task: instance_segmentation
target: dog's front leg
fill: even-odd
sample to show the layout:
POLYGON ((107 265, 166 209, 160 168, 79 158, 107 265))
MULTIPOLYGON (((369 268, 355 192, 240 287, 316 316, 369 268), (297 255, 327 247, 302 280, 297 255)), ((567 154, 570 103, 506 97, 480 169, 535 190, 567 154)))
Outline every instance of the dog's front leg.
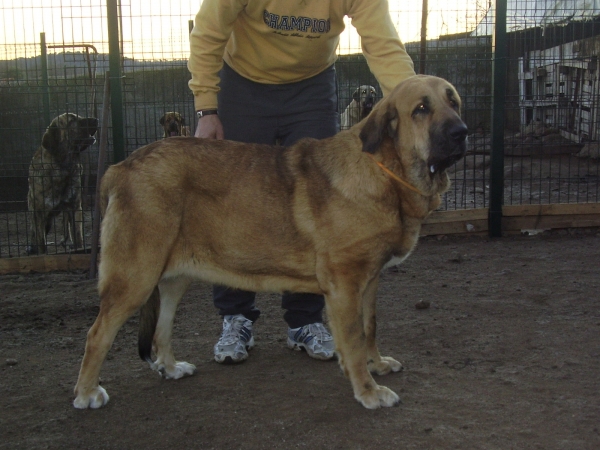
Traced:
POLYGON ((73 220, 72 211, 68 210, 67 211, 63 211, 62 215, 63 221, 63 235, 62 239, 59 244, 66 249, 69 241, 74 242, 73 233, 73 220))
POLYGON ((71 236, 71 240, 73 244, 73 249, 78 249, 83 247, 83 214, 81 204, 79 204, 75 211, 70 214, 71 225, 70 230, 71 236))
POLYGON ((51 217, 43 210, 37 210, 37 209, 32 212, 31 237, 31 245, 28 249, 27 254, 45 254, 47 250, 46 245, 46 236, 50 229, 51 217))
POLYGON ((381 356, 378 349, 376 339, 376 328, 377 324, 376 317, 376 295, 379 279, 379 274, 374 279, 369 282, 363 294, 363 312, 364 328, 366 337, 367 351, 367 365, 368 369, 371 373, 375 373, 379 375, 384 375, 393 372, 398 372, 403 369, 402 364, 398 361, 390 357, 381 356))
POLYGON ((386 387, 377 384, 367 369, 367 338, 365 333, 362 302, 363 292, 356 284, 354 276, 346 277, 342 280, 333 281, 326 293, 326 298, 329 321, 333 335, 340 365, 345 375, 350 379, 356 399, 369 409, 376 409, 383 406, 396 406, 400 400, 394 392, 386 387))
POLYGON ((75 250, 83 247, 83 233, 82 228, 83 214, 81 209, 76 209, 75 211, 69 210, 63 212, 63 239, 59 244, 66 248, 69 240, 71 241, 71 248, 75 250))

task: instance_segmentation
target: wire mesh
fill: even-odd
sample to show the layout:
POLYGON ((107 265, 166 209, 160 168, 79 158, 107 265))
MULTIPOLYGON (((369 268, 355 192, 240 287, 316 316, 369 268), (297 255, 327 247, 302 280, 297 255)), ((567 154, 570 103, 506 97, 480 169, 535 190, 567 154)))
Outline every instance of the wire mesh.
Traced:
MULTIPOLYGON (((598 14, 595 3, 576 0, 571 2, 524 0, 509 0, 507 18, 508 41, 507 90, 505 109, 505 157, 504 204, 581 203, 599 201, 598 102, 598 14)), ((32 242, 30 229, 32 220, 27 204, 29 165, 52 118, 67 111, 83 116, 101 117, 104 74, 109 66, 107 3, 100 0, 8 0, 1 3, 2 25, 0 32, 0 257, 24 256, 32 242)), ((493 109, 491 101, 494 11, 493 2, 476 0, 408 2, 388 0, 390 15, 419 72, 445 77, 456 86, 463 100, 463 114, 470 131, 467 157, 451 169, 452 187, 443 200, 442 210, 481 208, 488 207, 490 138, 493 109)), ((188 32, 201 2, 184 0, 165 2, 117 1, 122 78, 125 143, 125 154, 165 136, 159 120, 168 111, 180 112, 191 135, 195 127, 193 99, 187 85, 188 32)), ((362 56, 360 39, 348 17, 338 50, 337 70, 339 110, 342 114, 351 103, 355 90, 363 85, 375 87, 377 101, 382 91, 362 56)), ((98 143, 81 153, 84 246, 76 249, 64 237, 64 218, 59 213, 50 221, 47 253, 89 250, 98 155, 98 143)), ((108 140, 108 161, 112 161, 113 142, 108 140)))

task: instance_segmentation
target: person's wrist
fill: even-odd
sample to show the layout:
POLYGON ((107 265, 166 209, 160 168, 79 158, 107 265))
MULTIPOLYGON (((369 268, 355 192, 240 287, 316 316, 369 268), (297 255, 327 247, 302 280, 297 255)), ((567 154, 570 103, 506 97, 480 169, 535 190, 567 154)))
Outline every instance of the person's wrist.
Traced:
POLYGON ((204 109, 202 110, 197 110, 196 113, 197 119, 201 119, 203 117, 210 115, 216 115, 218 114, 218 110, 216 109, 204 109))

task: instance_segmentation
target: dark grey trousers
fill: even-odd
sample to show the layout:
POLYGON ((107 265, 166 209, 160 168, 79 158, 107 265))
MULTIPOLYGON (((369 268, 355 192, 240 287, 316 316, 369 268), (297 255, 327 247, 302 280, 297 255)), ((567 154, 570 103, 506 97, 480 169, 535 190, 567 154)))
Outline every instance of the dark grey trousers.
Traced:
MULTIPOLYGON (((309 79, 294 83, 278 85, 256 83, 241 76, 225 64, 220 74, 221 83, 218 98, 219 116, 224 128, 225 139, 251 143, 275 144, 279 143, 283 146, 289 146, 305 136, 320 139, 332 136, 339 131, 339 117, 338 113, 335 68, 332 66, 321 73, 309 79)), ((283 317, 291 329, 317 322, 322 322, 323 296, 304 293, 287 293, 282 296, 282 308, 286 310, 283 317)), ((217 285, 213 287, 214 303, 221 315, 241 314, 253 321, 259 318, 260 312, 255 305, 255 293, 217 285)))

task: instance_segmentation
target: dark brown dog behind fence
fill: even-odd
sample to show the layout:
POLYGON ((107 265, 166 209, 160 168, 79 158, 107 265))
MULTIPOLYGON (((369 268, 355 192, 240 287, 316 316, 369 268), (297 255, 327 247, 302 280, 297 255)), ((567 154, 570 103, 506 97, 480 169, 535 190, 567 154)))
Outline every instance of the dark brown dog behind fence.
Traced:
POLYGON ((64 113, 54 118, 44 133, 41 145, 32 158, 29 169, 28 209, 30 216, 30 241, 27 250, 28 254, 47 253, 47 237, 55 217, 59 214, 63 213, 63 238, 59 245, 66 246, 70 239, 72 249, 83 248, 83 216, 81 200, 82 190, 81 180, 82 168, 79 155, 96 141, 94 136, 98 128, 98 118, 84 118, 72 113, 64 113))

